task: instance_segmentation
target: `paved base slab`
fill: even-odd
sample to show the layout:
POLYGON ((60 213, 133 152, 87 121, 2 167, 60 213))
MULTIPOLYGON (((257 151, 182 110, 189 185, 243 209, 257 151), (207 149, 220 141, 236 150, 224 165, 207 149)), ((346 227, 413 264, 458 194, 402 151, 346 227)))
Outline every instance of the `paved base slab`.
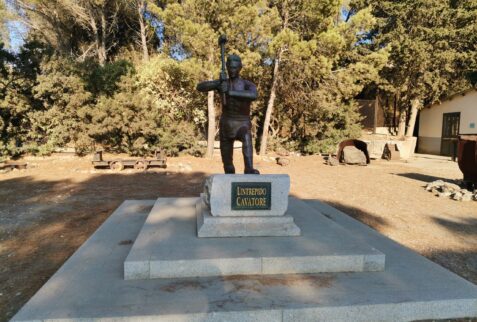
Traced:
POLYGON ((196 204, 199 198, 159 198, 150 213, 124 264, 125 279, 143 279, 212 276, 305 273, 376 271, 384 269, 385 255, 364 242, 357 239, 340 226, 327 218, 304 202, 290 197, 287 214, 293 217, 296 223, 301 229, 301 236, 293 237, 242 237, 220 238, 201 238, 197 237, 196 204))
POLYGON ((15 316, 12 321, 165 321, 170 322, 267 321, 282 322, 301 321, 405 321, 423 319, 440 319, 477 316, 477 287, 454 274, 396 243, 340 212, 317 201, 308 201, 310 205, 344 227, 348 233, 386 253, 386 270, 382 272, 340 273, 327 274, 214 277, 200 278, 144 280, 124 281, 122 267, 131 245, 121 245, 121 241, 136 238, 152 206, 155 201, 125 201, 84 245, 74 254, 15 316))
POLYGON ((291 215, 273 216, 247 217, 243 216, 234 217, 213 216, 204 202, 201 197, 196 204, 197 228, 197 233, 198 237, 270 237, 299 236, 301 232, 300 228, 294 223, 294 219, 291 215))

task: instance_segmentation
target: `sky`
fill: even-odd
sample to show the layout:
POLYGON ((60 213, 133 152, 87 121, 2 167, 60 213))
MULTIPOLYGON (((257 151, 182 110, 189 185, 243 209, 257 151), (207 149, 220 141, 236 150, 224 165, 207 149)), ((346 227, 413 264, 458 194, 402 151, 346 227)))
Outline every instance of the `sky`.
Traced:
POLYGON ((24 44, 24 40, 27 35, 28 31, 28 29, 23 23, 19 22, 9 22, 7 25, 8 30, 9 34, 10 44, 10 49, 14 52, 18 52, 23 44, 24 44))
MULTIPOLYGON (((28 29, 26 25, 22 22, 18 20, 9 20, 6 25, 9 35, 9 40, 10 44, 9 49, 14 52, 18 52, 23 44, 28 33, 28 29)), ((5 4, 8 11, 12 12, 16 11, 10 1, 4 1, 5 4)))

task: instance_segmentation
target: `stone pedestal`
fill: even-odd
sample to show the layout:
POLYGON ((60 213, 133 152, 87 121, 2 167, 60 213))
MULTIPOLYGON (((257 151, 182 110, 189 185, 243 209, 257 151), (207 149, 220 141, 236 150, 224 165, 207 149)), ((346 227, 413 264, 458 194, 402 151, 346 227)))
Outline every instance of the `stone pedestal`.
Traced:
POLYGON ((289 176, 285 174, 263 175, 241 175, 220 174, 213 175, 206 179, 204 186, 204 199, 210 210, 212 216, 279 216, 284 215, 288 207, 288 196, 290 188, 290 180, 289 176))
POLYGON ((257 237, 300 236, 301 230, 294 222, 294 218, 286 214, 288 207, 288 195, 290 187, 290 179, 288 175, 213 175, 206 180, 204 191, 196 205, 197 225, 197 231, 198 237, 257 237))
POLYGON ((198 237, 246 237, 272 236, 276 237, 281 236, 299 236, 301 231, 299 227, 294 223, 294 219, 291 215, 275 216, 232 216, 224 217, 212 216, 207 206, 201 197, 196 204, 196 208, 198 233, 198 237))

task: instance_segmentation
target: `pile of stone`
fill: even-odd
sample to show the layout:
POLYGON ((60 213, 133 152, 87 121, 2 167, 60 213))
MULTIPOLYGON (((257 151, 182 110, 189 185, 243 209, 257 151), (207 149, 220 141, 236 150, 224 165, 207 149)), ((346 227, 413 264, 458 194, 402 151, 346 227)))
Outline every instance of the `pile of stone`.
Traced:
POLYGON ((470 201, 474 200, 477 201, 477 190, 473 191, 473 192, 466 189, 462 187, 464 183, 456 181, 456 183, 446 182, 442 180, 437 180, 426 185, 426 190, 431 192, 435 195, 439 197, 448 198, 458 201, 470 201))

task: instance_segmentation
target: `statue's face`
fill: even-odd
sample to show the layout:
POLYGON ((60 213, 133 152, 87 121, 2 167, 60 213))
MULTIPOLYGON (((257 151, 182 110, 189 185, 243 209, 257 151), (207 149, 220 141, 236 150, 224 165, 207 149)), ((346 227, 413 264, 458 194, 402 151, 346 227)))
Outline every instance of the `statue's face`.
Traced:
POLYGON ((228 76, 233 79, 233 78, 237 78, 239 75, 242 67, 240 62, 236 61, 230 61, 227 65, 228 76))

